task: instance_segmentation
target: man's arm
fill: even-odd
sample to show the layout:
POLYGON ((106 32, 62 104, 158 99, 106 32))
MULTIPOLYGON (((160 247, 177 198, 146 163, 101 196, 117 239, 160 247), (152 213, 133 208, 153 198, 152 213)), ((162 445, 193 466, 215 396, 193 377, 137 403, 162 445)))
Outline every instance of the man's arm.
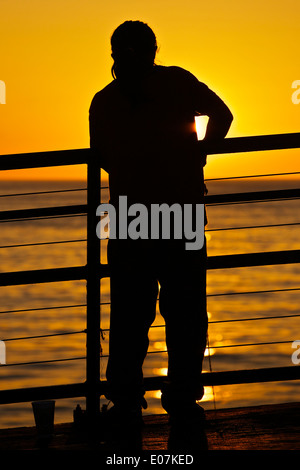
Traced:
POLYGON ((223 139, 227 134, 233 120, 233 116, 231 112, 227 106, 218 96, 213 93, 214 96, 210 98, 210 105, 207 114, 209 118, 205 135, 204 140, 208 141, 209 140, 223 139))
POLYGON ((190 92, 195 112, 209 117, 209 119, 204 140, 222 139, 226 136, 233 120, 233 115, 227 106, 219 96, 206 85, 198 80, 195 76, 189 73, 188 75, 190 83, 190 92))
MULTIPOLYGON (((195 78, 193 85, 195 101, 196 103, 196 111, 200 112, 200 114, 208 116, 209 119, 207 124, 205 136, 203 141, 210 141, 223 139, 227 134, 233 120, 233 115, 227 106, 219 96, 211 90, 204 84, 200 82, 195 78)), ((203 166, 206 165, 207 156, 203 154, 203 166)))

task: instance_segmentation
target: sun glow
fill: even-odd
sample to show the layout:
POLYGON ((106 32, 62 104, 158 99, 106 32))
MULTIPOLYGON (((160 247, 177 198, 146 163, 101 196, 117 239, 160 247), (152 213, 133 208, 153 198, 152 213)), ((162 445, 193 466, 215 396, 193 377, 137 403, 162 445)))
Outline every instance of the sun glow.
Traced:
POLYGON ((203 140, 203 139, 205 136, 208 120, 208 116, 204 116, 202 115, 200 116, 195 116, 195 121, 196 129, 198 140, 203 140))

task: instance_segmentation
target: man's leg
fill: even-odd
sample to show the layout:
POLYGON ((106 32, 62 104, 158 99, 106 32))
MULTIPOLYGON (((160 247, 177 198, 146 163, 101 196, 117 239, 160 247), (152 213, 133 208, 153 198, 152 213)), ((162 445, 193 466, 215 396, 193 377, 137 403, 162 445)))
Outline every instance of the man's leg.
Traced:
POLYGON ((140 451, 142 447, 142 407, 145 407, 142 366, 147 352, 149 342, 148 331, 155 318, 158 289, 157 281, 149 275, 143 245, 129 241, 114 241, 109 242, 108 257, 111 274, 111 309, 110 324, 109 357, 106 374, 108 387, 106 397, 112 401, 114 405, 107 413, 107 441, 109 445, 120 450, 131 450, 140 451))
POLYGON ((206 346, 207 328, 206 291, 206 246, 200 252, 191 252, 183 251, 179 244, 178 250, 174 251, 164 265, 160 279, 161 284, 160 297, 160 308, 166 324, 166 340, 168 352, 168 381, 162 391, 162 405, 169 415, 171 424, 168 445, 168 449, 173 452, 202 451, 207 451, 208 447, 205 429, 205 417, 204 410, 195 401, 202 399, 204 392, 201 376, 203 359, 206 346))
POLYGON ((142 366, 147 353, 149 343, 148 334, 149 329, 155 318, 158 289, 157 281, 152 277, 147 268, 147 261, 143 256, 143 246, 132 241, 126 243, 110 241, 108 256, 111 272, 111 306, 109 352, 109 357, 107 369, 108 391, 107 397, 115 403, 141 403, 144 394, 142 366))
POLYGON ((206 287, 206 247, 199 251, 186 251, 178 242, 178 247, 174 244, 169 257, 164 262, 160 279, 161 286, 160 295, 160 310, 165 320, 166 326, 166 340, 168 352, 168 384, 163 392, 162 403, 166 409, 174 406, 178 408, 180 402, 184 406, 184 401, 193 402, 202 398, 204 391, 201 378, 202 366, 206 344, 207 330, 206 287))

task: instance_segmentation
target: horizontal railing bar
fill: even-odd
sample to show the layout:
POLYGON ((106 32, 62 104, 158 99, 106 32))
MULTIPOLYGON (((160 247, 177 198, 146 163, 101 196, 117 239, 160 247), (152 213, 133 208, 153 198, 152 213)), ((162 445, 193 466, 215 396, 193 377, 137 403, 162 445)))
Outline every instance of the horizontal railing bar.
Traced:
MULTIPOLYGON (((237 384, 271 382, 281 381, 298 380, 300 379, 300 367, 294 366, 288 366, 284 367, 264 368, 259 369, 241 370, 232 371, 210 372, 203 372, 202 377, 203 385, 206 386, 231 385, 237 384)), ((166 378, 162 376, 160 377, 147 377, 144 379, 145 391, 161 390, 166 378)), ((105 393, 107 385, 103 382, 101 385, 105 393)))
POLYGON ((207 154, 219 154, 251 152, 256 151, 276 150, 300 148, 300 133, 288 133, 286 134, 263 135, 257 136, 253 136, 230 138, 223 139, 219 141, 199 141, 198 144, 200 152, 207 154))
POLYGON ((78 239, 74 240, 66 240, 58 241, 46 242, 30 243, 24 244, 8 245, 4 245, 0 246, 0 249, 17 248, 24 247, 43 246, 47 245, 64 244, 72 243, 87 242, 87 239, 78 239))
POLYGON ((87 273, 87 266, 79 266, 77 267, 55 268, 40 270, 26 271, 12 272, 0 273, 0 286, 19 285, 36 284, 40 283, 57 282, 64 281, 81 280, 86 279, 87 273))
POLYGON ((226 177, 212 178, 208 178, 204 180, 204 182, 219 181, 223 181, 239 179, 243 179, 262 178, 279 176, 283 176, 300 175, 300 172, 285 172, 283 173, 272 173, 266 174, 250 175, 236 176, 226 177))
MULTIPOLYGON (((254 317, 244 318, 230 319, 220 320, 208 321, 208 324, 217 324, 226 323, 239 322, 267 320, 281 319, 290 318, 300 317, 300 314, 290 314, 288 315, 267 316, 261 317, 254 317)), ((86 330, 82 330, 78 331, 74 331, 41 335, 13 338, 2 338, 2 342, 7 342, 12 341, 33 339, 44 338, 59 336, 78 334, 86 333, 86 330)), ((160 324, 156 325, 151 325, 150 329, 157 328, 165 328, 165 324, 160 324)), ((224 346, 210 346, 210 348, 216 348, 231 347, 231 345, 224 346)), ((277 344, 281 342, 271 342, 269 343, 256 343, 256 345, 263 344, 277 344)), ((103 334, 110 331, 109 327, 101 330, 103 334)), ((248 346, 253 344, 242 344, 240 345, 232 345, 235 346, 248 346)), ((286 343, 287 341, 282 342, 286 343)))
POLYGON ((286 250, 288 251, 272 252, 265 252, 257 253, 237 254, 217 256, 212 256, 208 257, 207 264, 207 269, 215 269, 232 268, 247 267, 262 266, 284 264, 292 264, 300 262, 300 250, 286 250))
MULTIPOLYGON (((226 194, 206 196, 205 201, 206 205, 229 203, 243 202, 268 200, 287 199, 300 198, 300 189, 289 189, 285 190, 279 190, 265 191, 242 193, 226 194)), ((0 213, 0 220, 11 220, 31 218, 59 216, 79 214, 87 214, 87 204, 82 204, 80 205, 75 205, 39 208, 2 211, 0 213)))
MULTIPOLYGON (((296 287, 298 288, 275 289, 266 290, 250 291, 245 291, 227 292, 211 294, 207 294, 207 297, 229 296, 242 295, 261 294, 270 293, 287 292, 296 291, 300 291, 300 287, 296 287)), ((108 302, 101 302, 100 306, 101 305, 110 305, 110 304, 109 300, 108 302)), ((159 295, 156 300, 159 301, 159 295)), ((0 314, 3 313, 0 310, 0 314)))
MULTIPOLYGON (((41 364, 46 364, 62 362, 81 360, 86 359, 85 356, 76 357, 55 359, 49 359, 38 361, 34 361, 15 363, 7 363, 2 365, 2 367, 8 368, 6 367, 23 366, 41 364)), ((261 342, 257 343, 248 343, 221 345, 211 345, 207 348, 208 352, 211 349, 220 349, 240 347, 262 346, 271 345, 286 344, 290 344, 294 341, 290 340, 284 341, 261 342)), ((148 351, 148 355, 157 354, 165 354, 168 352, 166 348, 165 350, 156 350, 148 351)), ((103 358, 107 358, 110 356, 107 354, 100 356, 103 358)), ((51 336, 58 336, 56 335, 48 335, 51 336)), ((28 339, 26 338, 18 338, 21 339, 28 339)), ((106 330, 102 330, 103 333, 106 330)))
POLYGON ((252 383, 264 382, 297 380, 300 379, 300 367, 292 366, 283 367, 265 368, 248 370, 236 371, 213 372, 209 373, 203 373, 203 381, 204 385, 218 385, 252 383))
POLYGON ((75 189, 71 189, 53 190, 46 191, 30 192, 22 193, 4 194, 0 194, 0 198, 13 197, 28 196, 37 195, 41 195, 61 193, 75 192, 82 191, 87 191, 87 188, 79 188, 75 189))
POLYGON ((61 336, 70 335, 81 334, 86 333, 86 330, 82 330, 78 331, 69 331, 58 333, 46 334, 42 335, 38 335, 22 337, 8 338, 3 338, 2 341, 6 343, 6 342, 23 340, 36 339, 47 338, 61 336))
MULTIPOLYGON (((300 263, 300 250, 285 250, 287 251, 253 253, 225 255, 209 256, 207 260, 207 270, 215 269, 236 268, 262 266, 289 264, 293 264, 300 263)), ((103 278, 110 276, 109 267, 107 264, 101 264, 101 274, 103 278)))
POLYGON ((52 359, 36 361, 32 361, 15 363, 6 363, 1 365, 1 367, 5 368, 14 367, 19 366, 17 367, 34 365, 49 364, 74 361, 82 360, 86 360, 86 356, 80 356, 78 357, 63 358, 57 359, 52 359))
POLYGON ((229 296, 242 295, 260 294, 284 292, 299 291, 300 287, 295 288, 272 289, 266 290, 248 291, 245 291, 227 292, 211 294, 207 294, 207 298, 208 297, 229 296))
MULTIPOLYGON (((288 366, 284 367, 266 368, 247 370, 226 371, 216 372, 202 372, 203 385, 207 386, 230 385, 248 383, 285 381, 296 380, 300 380, 300 367, 294 366, 288 366)), ((78 383, 74 384, 37 387, 20 389, 0 390, 0 404, 8 404, 35 401, 35 400, 73 398, 78 397, 84 397, 86 393, 86 383, 78 383)), ((145 377, 144 381, 145 391, 162 390, 166 377, 162 376, 156 377, 145 377)), ((105 394, 107 387, 107 381, 101 381, 99 384, 99 395, 105 394)))
POLYGON ((87 213, 87 207, 86 203, 81 205, 74 205, 64 206, 50 207, 38 208, 26 209, 3 211, 0 212, 0 220, 23 219, 35 217, 35 218, 42 217, 47 217, 69 215, 87 213))
MULTIPOLYGON (((228 138, 213 142, 203 141, 198 142, 199 151, 208 154, 220 154, 258 151, 300 148, 300 133, 289 133, 285 134, 281 134, 228 138)), ((92 150, 87 147, 82 149, 77 149, 53 151, 19 154, 2 155, 0 159, 0 170, 6 170, 68 165, 86 164, 92 155, 92 150)))
POLYGON ((52 151, 5 155, 0 156, 0 170, 8 170, 23 169, 70 165, 86 164, 91 153, 91 149, 73 149, 69 150, 52 151))
POLYGON ((205 204, 209 205, 216 204, 221 204, 248 202, 253 201, 257 202, 283 199, 296 199, 300 198, 300 189, 296 188, 291 189, 275 190, 264 191, 250 192, 239 193, 223 194, 205 196, 205 204))
POLYGON ((8 314, 17 313, 21 313, 37 311, 49 310, 64 309, 75 308, 82 307, 86 307, 86 304, 72 304, 74 305, 69 305, 63 306, 63 305, 48 307, 42 307, 36 308, 24 309, 10 310, 0 311, 0 314, 5 314, 10 313, 8 314))
POLYGON ((81 397, 85 397, 86 393, 86 383, 75 383, 73 384, 61 385, 57 385, 38 387, 25 388, 21 389, 1 390, 0 393, 0 404, 8 404, 26 402, 34 401, 38 400, 57 399, 74 398, 81 397))
MULTIPOLYGON (((283 341, 275 341, 267 342, 245 343, 238 344, 216 345, 211 345, 206 348, 208 351, 212 349, 219 349, 247 347, 258 346, 274 345, 283 344, 290 344, 294 341, 292 340, 287 340, 283 341)), ((147 355, 158 354, 167 354, 167 349, 163 349, 165 350, 154 350, 148 351, 147 355)), ((103 355, 100 356, 103 358, 107 358, 110 356, 107 354, 103 355)), ((155 327, 163 327, 163 325, 158 325, 155 327)), ((106 332, 108 330, 102 330, 102 332, 106 332)), ((52 361, 47 361, 50 362, 52 361)))
MULTIPOLYGON (((300 262, 300 250, 290 250, 286 251, 239 254, 214 256, 208 257, 207 264, 207 269, 217 269, 273 265, 282 264, 292 264, 300 262)), ((28 284, 54 282, 86 279, 87 266, 80 266, 78 267, 56 268, 41 270, 0 273, 0 286, 28 284)), ((99 264, 99 277, 104 278, 110 276, 108 264, 99 264)))
MULTIPOLYGON (((300 222, 295 222, 293 223, 273 224, 264 225, 248 226, 227 227, 224 227, 212 229, 206 229, 205 232, 215 232, 226 231, 252 229, 272 228, 285 227, 297 226, 300 225, 300 222)), ((51 242, 54 243, 56 242, 51 242)))
POLYGON ((227 348, 244 347, 259 346, 283 344, 290 344, 294 341, 292 340, 288 340, 284 341, 275 341, 265 342, 247 343, 235 344, 215 345, 211 345, 206 349, 223 349, 227 348))
MULTIPOLYGON (((241 179, 246 179, 263 178, 279 176, 285 176, 300 175, 300 172, 286 172, 282 173, 273 173, 265 174, 253 175, 233 176, 229 177, 209 178, 205 179, 205 182, 218 181, 223 181, 241 179)), ((0 194, 0 198, 28 196, 39 195, 45 195, 61 193, 67 193, 74 192, 87 191, 87 187, 83 188, 66 189, 56 190, 41 191, 21 193, 4 194, 0 194)), ((101 189, 108 189, 108 186, 101 186, 101 189)))
MULTIPOLYGON (((291 314, 289 315, 280 315, 274 316, 256 317, 242 318, 232 319, 228 319, 222 320, 208 321, 208 324, 218 324, 236 322, 256 321, 263 320, 267 320, 282 319, 289 318, 300 317, 300 314, 291 314)), ((156 325, 152 325, 151 324, 150 329, 161 328, 165 328, 165 324, 158 324, 156 325)), ((102 329, 102 333, 106 333, 110 332, 110 328, 104 328, 106 329, 102 329)), ((231 345, 227 346, 210 346, 209 348, 231 347, 229 346, 231 345)), ((276 343, 267 343, 270 344, 278 344, 278 342, 274 342, 276 343)), ((267 344, 265 343, 256 343, 257 345, 262 344, 267 344)), ((249 344, 245 344, 241 346, 246 346, 249 344)), ((157 351, 160 352, 168 352, 166 351, 157 351)))
MULTIPOLYGON (((290 314, 288 315, 266 316, 262 317, 253 317, 245 318, 231 319, 208 321, 209 324, 218 324, 236 322, 240 322, 265 320, 269 320, 280 319, 289 318, 300 317, 300 314, 290 314)), ((215 346, 210 346, 213 347, 215 346)))
POLYGON ((86 217, 86 214, 84 213, 74 213, 76 214, 68 215, 62 215, 43 217, 37 217, 22 219, 23 218, 18 219, 14 219, 0 220, 0 223, 14 223, 34 221, 40 221, 45 220, 67 218, 82 217, 86 217))
MULTIPOLYGON (((212 256, 207 257, 207 270, 218 269, 237 268, 261 266, 265 266, 300 263, 300 250, 285 250, 287 251, 251 253, 241 254, 222 255, 212 256)), ((109 267, 107 264, 102 264, 101 269, 102 277, 105 278, 110 276, 109 267)))

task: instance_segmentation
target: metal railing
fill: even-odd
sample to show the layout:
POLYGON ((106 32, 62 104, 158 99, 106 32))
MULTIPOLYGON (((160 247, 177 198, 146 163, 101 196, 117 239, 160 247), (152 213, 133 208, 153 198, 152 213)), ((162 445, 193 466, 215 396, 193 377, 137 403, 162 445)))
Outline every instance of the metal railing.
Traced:
MULTIPOLYGON (((109 266, 100 262, 100 241, 96 234, 97 217, 96 210, 100 202, 101 162, 91 149, 72 150, 0 156, 0 171, 7 170, 85 164, 87 165, 87 204, 2 211, 0 215, 0 222, 9 221, 31 220, 33 218, 51 218, 87 215, 87 241, 86 265, 27 271, 0 273, 0 286, 21 285, 76 280, 86 280, 86 329, 79 333, 86 333, 86 380, 82 383, 26 388, 0 391, 0 404, 23 402, 52 398, 56 399, 82 397, 86 397, 86 408, 89 425, 93 426, 98 419, 100 411, 99 397, 105 393, 106 382, 100 379, 100 307, 101 303, 100 280, 109 276, 109 266)), ((199 152, 209 154, 235 153, 300 148, 300 133, 234 138, 228 138, 219 142, 209 143, 199 142, 199 152)), ((300 379, 300 368, 293 366, 203 373, 203 382, 206 386, 300 379)), ((228 268, 300 263, 300 250, 288 250, 284 251, 210 256, 208 260, 208 270, 228 268)), ((300 198, 300 189, 279 190, 226 194, 206 196, 204 201, 207 205, 248 203, 256 201, 268 201, 300 198)), ((161 389, 164 377, 145 377, 145 387, 147 391, 161 389)), ((65 334, 74 334, 80 332, 69 332, 65 334)), ((26 246, 21 244, 15 246, 26 246)))

